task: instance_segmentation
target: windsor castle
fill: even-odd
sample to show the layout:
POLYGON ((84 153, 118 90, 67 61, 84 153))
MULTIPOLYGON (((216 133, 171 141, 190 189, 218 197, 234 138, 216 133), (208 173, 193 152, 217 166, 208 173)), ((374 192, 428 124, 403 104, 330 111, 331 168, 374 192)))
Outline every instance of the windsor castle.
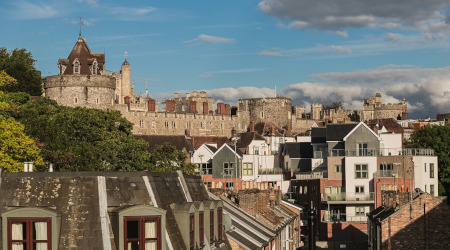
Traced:
POLYGON ((85 40, 80 36, 67 59, 58 59, 58 75, 44 77, 44 85, 45 97, 55 100, 58 104, 75 107, 79 106, 93 108, 117 110, 134 125, 133 134, 163 135, 225 136, 229 137, 235 132, 246 132, 251 121, 269 123, 276 127, 294 134, 304 132, 321 122, 330 123, 345 123, 353 121, 387 118, 402 119, 407 119, 407 106, 404 99, 399 104, 383 104, 379 93, 365 100, 362 109, 357 111, 345 110, 340 107, 328 108, 319 103, 311 103, 311 112, 306 112, 305 106, 293 106, 291 98, 281 97, 242 99, 237 101, 237 106, 219 102, 214 108, 214 100, 203 91, 187 93, 182 97, 176 92, 172 98, 161 101, 151 98, 147 88, 144 95, 136 95, 134 83, 131 79, 131 66, 127 59, 122 63, 120 72, 109 71, 105 69, 105 53, 92 53, 85 40))

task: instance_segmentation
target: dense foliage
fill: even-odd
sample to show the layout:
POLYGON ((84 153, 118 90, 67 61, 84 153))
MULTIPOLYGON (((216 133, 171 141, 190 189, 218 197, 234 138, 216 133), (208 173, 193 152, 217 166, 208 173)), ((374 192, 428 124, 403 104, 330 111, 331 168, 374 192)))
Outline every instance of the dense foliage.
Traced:
POLYGON ((33 96, 40 96, 42 93, 42 80, 40 71, 37 70, 34 65, 35 61, 32 56, 32 54, 24 49, 16 49, 9 51, 5 48, 0 48, 0 71, 4 71, 8 75, 18 81, 14 84, 9 84, 1 85, 2 90, 8 92, 24 92, 29 94, 33 96))
POLYGON ((411 135, 409 145, 411 147, 421 147, 434 149, 436 157, 438 155, 438 171, 440 188, 439 189, 439 195, 445 195, 450 196, 450 156, 449 158, 450 150, 450 125, 447 124, 446 126, 425 126, 417 130, 411 135))
POLYGON ((154 166, 153 170, 156 172, 170 172, 174 170, 180 170, 184 173, 189 174, 194 174, 197 167, 195 164, 187 163, 186 164, 187 156, 184 152, 178 150, 172 145, 168 143, 166 143, 157 146, 152 153, 151 158, 151 162, 154 166))
POLYGON ((54 101, 43 98, 38 98, 21 105, 15 115, 18 120, 24 124, 26 133, 38 140, 41 145, 43 156, 46 162, 53 163, 55 170, 60 171, 99 171, 122 170, 126 171, 150 169, 151 165, 149 161, 150 156, 145 147, 145 142, 134 139, 131 133, 132 125, 116 111, 107 111, 77 107, 73 108, 56 105, 54 101))
POLYGON ((31 161, 35 163, 36 166, 41 167, 44 163, 39 150, 34 141, 24 133, 24 126, 8 115, 14 103, 9 97, 8 95, 0 91, 0 167, 6 171, 11 172, 16 172, 23 171, 23 162, 31 161))

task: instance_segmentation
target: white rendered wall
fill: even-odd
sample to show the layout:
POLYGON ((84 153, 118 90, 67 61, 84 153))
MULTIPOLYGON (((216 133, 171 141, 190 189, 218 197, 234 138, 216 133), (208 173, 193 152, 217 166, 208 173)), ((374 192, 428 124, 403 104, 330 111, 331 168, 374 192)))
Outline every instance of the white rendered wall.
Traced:
POLYGON ((419 188, 423 191, 430 193, 430 185, 434 185, 434 196, 438 196, 438 169, 437 156, 413 156, 414 168, 414 188, 419 188), (430 178, 430 163, 434 163, 434 178, 430 178))
POLYGON ((345 188, 346 192, 344 193, 351 195, 355 195, 355 186, 364 186, 364 193, 367 194, 374 191, 373 186, 369 184, 373 179, 373 175, 377 170, 377 157, 370 157, 364 156, 362 157, 345 157, 345 188), (359 179, 355 178, 355 164, 367 164, 368 168, 368 178, 363 178, 359 179))

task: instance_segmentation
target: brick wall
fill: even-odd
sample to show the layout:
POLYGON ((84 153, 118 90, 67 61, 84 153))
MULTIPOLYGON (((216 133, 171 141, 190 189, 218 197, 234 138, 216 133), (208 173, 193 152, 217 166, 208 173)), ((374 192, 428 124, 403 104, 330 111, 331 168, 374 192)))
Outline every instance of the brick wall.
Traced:
POLYGON ((440 199, 433 197, 425 192, 421 197, 414 200, 410 206, 408 203, 404 205, 395 213, 388 218, 382 221, 382 241, 383 249, 388 249, 389 241, 392 249, 450 249, 450 207, 440 199))

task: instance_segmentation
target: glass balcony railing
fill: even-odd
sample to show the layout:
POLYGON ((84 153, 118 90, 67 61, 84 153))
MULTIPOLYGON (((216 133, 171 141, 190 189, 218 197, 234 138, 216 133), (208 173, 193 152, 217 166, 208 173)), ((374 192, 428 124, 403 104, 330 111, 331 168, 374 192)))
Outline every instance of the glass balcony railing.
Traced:
POLYGON ((300 180, 317 179, 328 178, 327 173, 328 172, 309 172, 305 173, 295 173, 296 179, 300 180))
MULTIPOLYGON (((350 156, 434 156, 434 149, 425 149, 411 148, 403 149, 399 148, 391 149, 379 149, 363 148, 365 149, 351 150, 337 149, 333 149, 329 151, 329 157, 350 156)), ((325 158, 324 154, 320 151, 316 151, 313 156, 316 158, 325 158)))
POLYGON ((402 174, 397 171, 391 170, 379 170, 373 174, 373 178, 401 178, 403 177, 402 174))
POLYGON ((356 193, 348 193, 330 194, 326 194, 326 192, 323 196, 323 200, 326 201, 356 201, 354 202, 361 201, 374 201, 374 193, 372 192, 370 193, 360 193, 362 194, 356 193))

